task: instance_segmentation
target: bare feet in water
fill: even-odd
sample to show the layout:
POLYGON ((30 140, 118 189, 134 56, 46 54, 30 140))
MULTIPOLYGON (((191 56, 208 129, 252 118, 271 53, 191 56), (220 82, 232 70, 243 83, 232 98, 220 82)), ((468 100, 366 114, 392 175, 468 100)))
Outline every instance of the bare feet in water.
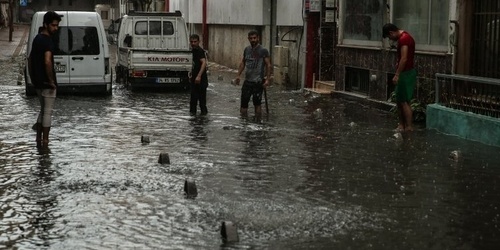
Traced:
POLYGON ((396 132, 401 132, 405 131, 405 129, 403 125, 402 124, 398 124, 397 128, 393 130, 396 132))
POLYGON ((412 126, 409 126, 405 128, 403 125, 399 124, 398 124, 397 128, 393 130, 396 132, 410 132, 414 131, 414 130, 412 126))

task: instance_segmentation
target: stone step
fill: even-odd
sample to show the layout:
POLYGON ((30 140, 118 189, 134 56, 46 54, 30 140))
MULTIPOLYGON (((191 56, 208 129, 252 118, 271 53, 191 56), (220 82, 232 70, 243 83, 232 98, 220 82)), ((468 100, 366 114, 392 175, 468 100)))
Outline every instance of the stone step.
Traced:
POLYGON ((314 84, 313 88, 304 88, 304 91, 322 95, 330 95, 335 89, 335 82, 333 81, 315 81, 314 84))
POLYGON ((321 81, 317 80, 314 85, 313 88, 316 89, 323 89, 332 91, 335 90, 335 81, 321 81))
POLYGON ((330 95, 332 92, 332 90, 323 89, 313 88, 304 88, 304 91, 316 94, 323 95, 330 95))

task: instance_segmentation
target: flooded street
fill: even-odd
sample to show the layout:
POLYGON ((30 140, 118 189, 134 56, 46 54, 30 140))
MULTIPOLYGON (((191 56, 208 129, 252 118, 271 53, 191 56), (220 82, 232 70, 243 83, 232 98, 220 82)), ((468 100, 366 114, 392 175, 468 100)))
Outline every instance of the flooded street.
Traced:
POLYGON ((496 249, 500 243, 500 149, 426 130, 421 126, 412 134, 399 137, 391 130, 397 125, 393 115, 352 101, 305 95, 300 91, 286 91, 274 85, 268 92, 270 115, 261 121, 254 121, 252 111, 246 120, 239 116, 239 88, 229 84, 231 73, 212 70, 207 97, 209 114, 205 116, 189 116, 189 92, 131 92, 119 84, 114 84, 112 97, 60 96, 56 101, 49 150, 41 152, 35 147, 35 132, 31 129, 39 109, 38 99, 24 95, 24 85, 17 85, 19 62, 3 61, 0 65, 0 130, 0 248, 29 249, 364 249, 496 249), (239 242, 224 245, 220 236, 221 221, 233 221, 238 226, 239 242), (194 199, 186 199, 183 189, 187 177, 196 181, 198 196, 194 199), (160 153, 169 153, 171 164, 158 164, 160 153), (460 150, 461 156, 457 162, 448 158, 453 150, 460 150), (150 137, 150 144, 141 143, 142 135, 150 137))

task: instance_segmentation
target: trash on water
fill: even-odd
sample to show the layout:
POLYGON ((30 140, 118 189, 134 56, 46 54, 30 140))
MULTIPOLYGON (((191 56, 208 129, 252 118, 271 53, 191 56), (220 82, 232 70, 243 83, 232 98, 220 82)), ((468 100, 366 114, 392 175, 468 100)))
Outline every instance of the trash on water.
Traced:
POLYGON ((462 154, 460 150, 456 150, 452 151, 449 155, 449 159, 454 161, 458 161, 462 158, 462 154))
POLYGON ((317 109, 313 112, 313 116, 314 115, 316 119, 322 119, 323 117, 323 111, 319 108, 317 109))

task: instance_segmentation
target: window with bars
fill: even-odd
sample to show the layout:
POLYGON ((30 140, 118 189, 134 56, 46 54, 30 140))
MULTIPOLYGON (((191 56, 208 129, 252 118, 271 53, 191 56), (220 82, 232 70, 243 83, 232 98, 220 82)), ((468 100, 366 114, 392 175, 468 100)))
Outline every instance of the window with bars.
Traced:
POLYGON ((472 55, 471 74, 477 76, 500 78, 500 1, 496 0, 483 0, 475 2, 474 3, 473 24, 472 29, 473 34, 472 39, 472 55))

